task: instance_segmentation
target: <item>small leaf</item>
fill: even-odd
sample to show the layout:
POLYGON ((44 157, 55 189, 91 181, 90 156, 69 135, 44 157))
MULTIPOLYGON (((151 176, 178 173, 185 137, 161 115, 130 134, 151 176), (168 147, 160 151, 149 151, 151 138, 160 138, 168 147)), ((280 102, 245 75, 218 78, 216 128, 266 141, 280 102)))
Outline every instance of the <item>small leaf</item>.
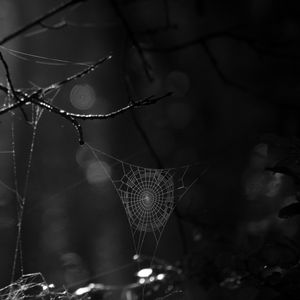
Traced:
POLYGON ((281 218, 287 218, 295 216, 300 214, 300 203, 296 202, 298 203, 293 203, 287 206, 282 208, 279 212, 278 216, 281 218))

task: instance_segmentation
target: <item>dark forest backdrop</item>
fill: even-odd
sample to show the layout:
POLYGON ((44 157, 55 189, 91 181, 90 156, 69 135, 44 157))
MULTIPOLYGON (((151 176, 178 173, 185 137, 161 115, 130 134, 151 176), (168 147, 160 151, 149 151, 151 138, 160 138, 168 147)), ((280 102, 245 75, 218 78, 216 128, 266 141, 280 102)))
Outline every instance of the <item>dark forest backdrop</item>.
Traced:
MULTIPOLYGON (((85 140, 90 144, 122 160, 149 168, 175 167, 200 161, 209 163, 209 169, 179 204, 164 232, 156 256, 182 267, 185 275, 183 299, 296 299, 298 293, 299 269, 298 218, 299 208, 297 200, 299 177, 299 63, 300 7, 293 1, 268 0, 230 1, 213 0, 191 1, 176 0, 104 1, 90 0, 58 14, 3 45, 8 48, 36 55, 78 62, 94 61, 111 54, 112 58, 92 73, 63 87, 54 100, 55 104, 69 111, 81 113, 106 113, 128 104, 128 94, 135 99, 172 92, 172 96, 163 99, 152 105, 130 111, 115 118, 82 122, 85 140), (279 211, 292 203, 292 207, 279 211)), ((128 224, 121 203, 111 183, 84 147, 78 144, 76 132, 69 121, 45 111, 38 124, 26 203, 22 241, 25 272, 42 272, 48 281, 60 286, 71 286, 77 282, 128 283, 133 280, 129 269, 104 276, 97 275, 130 262, 134 252, 128 224)), ((15 87, 47 86, 82 70, 78 65, 57 66, 35 63, 41 59, 28 57, 24 60, 0 47, 9 66, 15 87)), ((2 287, 10 281, 16 234, 16 205, 14 195, 1 184, 0 190, 0 282, 2 287)), ((22 1, 0 0, 0 39, 61 2, 56 0, 30 0, 22 1)), ((13 116, 9 113, 1 115, 0 150, 11 150, 11 118, 15 120, 18 181, 23 187, 32 130, 19 110, 13 116)), ((11 155, 0 154, 0 180, 11 186, 14 179, 11 155)), ((6 83, 5 73, 3 68, 1 82, 6 83)))

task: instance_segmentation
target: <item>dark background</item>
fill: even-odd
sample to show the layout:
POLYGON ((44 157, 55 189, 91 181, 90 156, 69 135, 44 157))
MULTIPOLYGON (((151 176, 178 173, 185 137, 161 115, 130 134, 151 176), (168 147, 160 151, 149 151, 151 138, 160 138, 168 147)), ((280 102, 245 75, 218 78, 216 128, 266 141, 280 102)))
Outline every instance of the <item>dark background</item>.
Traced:
MULTIPOLYGON (((143 56, 149 65, 150 81, 138 51, 133 47, 127 30, 111 2, 90 0, 75 9, 58 15, 44 23, 56 24, 65 18, 70 24, 59 29, 35 28, 4 46, 27 53, 79 62, 94 61, 109 54, 114 57, 91 74, 64 87, 55 99, 55 104, 67 110, 82 113, 105 113, 127 104, 126 77, 131 87, 130 94, 135 99, 172 91, 173 95, 153 105, 103 121, 86 121, 82 123, 85 140, 91 145, 130 163, 153 168, 159 167, 157 159, 140 133, 142 129, 163 167, 175 167, 200 161, 209 163, 209 169, 178 206, 180 228, 177 215, 173 214, 162 237, 156 256, 168 260, 172 265, 186 257, 197 275, 186 283, 191 299, 198 299, 200 291, 203 299, 223 299, 228 291, 218 291, 219 284, 227 277, 225 262, 238 256, 247 259, 267 244, 289 239, 297 243, 298 225, 297 217, 284 220, 278 218, 278 211, 285 205, 295 201, 296 187, 290 176, 265 170, 282 159, 299 133, 298 105, 299 79, 299 8, 295 1, 250 0, 246 1, 198 1, 168 0, 119 1, 118 7, 143 51, 143 56), (79 108, 86 99, 93 101, 91 107, 79 108), (183 226, 185 242, 180 231, 183 226)), ((22 239, 25 272, 42 272, 49 282, 67 286, 78 282, 127 283, 131 281, 130 270, 99 276, 104 272, 129 263, 134 252, 128 224, 121 203, 111 183, 91 158, 86 148, 78 145, 76 133, 71 124, 59 116, 44 112, 38 125, 25 211, 22 239)), ((27 88, 32 85, 46 86, 81 70, 79 66, 53 66, 35 63, 37 59, 20 60, 2 49, 11 69, 11 74, 16 87, 27 88)), ((0 282, 3 286, 10 280, 16 233, 16 211, 15 198, 7 188, 0 186, 0 282)), ((0 37, 4 36, 60 2, 35 0, 16 1, 0 0, 0 37)), ((25 176, 32 129, 17 110, 14 114, 18 180, 22 191, 25 176)), ((13 187, 13 164, 11 155, 0 154, 0 180, 13 187)), ((1 150, 11 149, 11 114, 1 116, 1 150)), ((249 299, 258 299, 261 289, 251 285, 252 290, 238 297, 239 289, 230 300, 249 293, 249 299)))

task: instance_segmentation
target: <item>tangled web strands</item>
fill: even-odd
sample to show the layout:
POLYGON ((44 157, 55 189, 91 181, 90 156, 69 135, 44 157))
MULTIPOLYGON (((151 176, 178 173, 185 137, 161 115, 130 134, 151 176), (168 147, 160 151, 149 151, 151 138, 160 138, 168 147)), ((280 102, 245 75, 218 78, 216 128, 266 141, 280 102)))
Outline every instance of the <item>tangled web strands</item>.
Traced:
POLYGON ((141 254, 142 248, 147 234, 151 234, 154 238, 155 243, 157 247, 162 234, 169 219, 178 202, 189 190, 198 179, 201 174, 198 174, 191 179, 189 172, 193 167, 200 166, 202 173, 206 170, 205 164, 189 165, 178 168, 158 169, 146 168, 127 163, 116 158, 99 150, 87 145, 112 182, 121 200, 125 210, 130 227, 137 254, 141 254), (108 170, 107 166, 112 167, 112 173, 108 170))
MULTIPOLYGON (((58 292, 54 290, 54 285, 48 284, 41 273, 34 273, 28 274, 22 276, 17 280, 4 288, 0 289, 0 300, 29 300, 37 299, 58 300, 62 300, 79 299, 76 295, 71 294, 66 291, 58 292)), ((82 297, 80 299, 88 299, 82 297)))

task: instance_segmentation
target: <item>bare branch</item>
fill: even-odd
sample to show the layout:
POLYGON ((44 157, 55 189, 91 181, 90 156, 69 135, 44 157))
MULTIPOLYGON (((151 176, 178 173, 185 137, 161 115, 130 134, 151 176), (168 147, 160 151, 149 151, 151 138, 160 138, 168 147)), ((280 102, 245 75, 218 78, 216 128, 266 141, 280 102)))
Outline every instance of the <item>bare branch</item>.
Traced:
MULTIPOLYGON (((6 77, 9 87, 10 91, 17 102, 19 102, 20 101, 17 94, 16 94, 12 81, 10 74, 8 65, 6 61, 3 56, 2 52, 0 50, 0 59, 4 67, 6 75, 6 77)), ((29 121, 27 116, 22 106, 19 106, 22 113, 26 122, 28 122, 29 121)))
POLYGON ((207 44, 207 43, 204 42, 200 45, 202 45, 204 50, 207 55, 216 72, 223 82, 224 83, 229 86, 240 89, 242 91, 248 94, 250 94, 249 90, 244 86, 237 82, 230 80, 224 73, 219 65, 218 61, 217 60, 211 50, 207 44))
MULTIPOLYGON (((171 95, 171 93, 168 93, 161 96, 157 97, 152 96, 135 101, 131 101, 128 105, 121 108, 112 112, 105 114, 78 114, 69 112, 62 109, 54 105, 45 102, 42 98, 45 94, 42 89, 38 89, 31 94, 27 94, 19 90, 15 91, 19 97, 19 101, 4 108, 0 109, 0 115, 2 115, 17 108, 30 103, 39 106, 44 109, 48 110, 49 112, 54 113, 62 117, 71 122, 76 129, 78 133, 79 137, 79 143, 82 144, 84 143, 83 135, 81 126, 77 120, 100 120, 112 118, 129 110, 133 108, 138 108, 144 106, 153 104, 162 99, 167 97, 171 95)), ((9 89, 6 87, 0 84, 0 90, 6 93, 9 93, 9 89)), ((47 92, 51 89, 46 88, 47 92)))
POLYGON ((63 20, 62 20, 61 21, 53 25, 48 25, 42 22, 39 23, 40 26, 46 29, 51 30, 57 30, 65 27, 68 25, 67 21, 63 20))
MULTIPOLYGON (((33 92, 29 94, 19 89, 19 90, 14 89, 8 66, 0 52, 0 59, 4 66, 9 87, 0 84, 0 90, 7 94, 12 92, 17 102, 8 105, 0 109, 0 116, 19 107, 23 112, 23 105, 32 104, 38 106, 62 117, 71 122, 78 132, 79 140, 80 145, 84 143, 82 129, 78 120, 86 120, 105 119, 112 118, 131 109, 152 104, 172 94, 168 93, 159 97, 152 96, 136 101, 131 101, 125 106, 107 114, 78 114, 69 112, 62 109, 45 101, 44 100, 47 94, 51 93, 53 90, 57 90, 66 84, 70 82, 83 77, 96 69, 101 64, 111 58, 111 56, 106 57, 87 67, 86 69, 58 82, 52 84, 45 88, 36 88, 33 92)), ((17 37, 23 33, 36 26, 40 26, 49 29, 60 28, 66 24, 65 21, 57 26, 50 26, 45 25, 44 21, 62 11, 86 0, 70 0, 61 4, 12 33, 5 37, 0 42, 0 46, 9 41, 17 37)), ((139 54, 145 67, 146 73, 150 79, 149 67, 150 67, 144 56, 143 50, 141 49, 132 32, 127 22, 115 1, 112 2, 117 14, 122 21, 127 33, 131 39, 139 54)))
POLYGON ((136 39, 134 34, 129 25, 120 8, 116 2, 115 0, 112 0, 112 4, 115 11, 117 15, 120 19, 125 29, 128 36, 139 55, 144 68, 145 73, 149 80, 153 82, 153 76, 152 78, 151 71, 152 67, 151 66, 146 59, 144 51, 137 40, 136 39))
POLYGON ((172 24, 170 25, 166 25, 158 26, 154 28, 150 28, 140 31, 135 31, 135 34, 144 35, 153 35, 165 32, 170 30, 174 30, 178 29, 178 25, 176 24, 172 24))
POLYGON ((53 89, 57 89, 66 84, 72 81, 76 80, 85 76, 92 72, 101 64, 112 58, 111 54, 110 56, 109 56, 102 58, 95 63, 91 65, 87 68, 82 71, 75 74, 59 82, 57 82, 43 89, 42 89, 44 94, 45 94, 53 90, 53 89))
POLYGON ((223 31, 219 31, 208 33, 190 40, 181 42, 173 45, 162 47, 149 47, 141 46, 142 50, 148 52, 166 53, 178 51, 182 50, 198 45, 202 45, 207 42, 214 39, 218 39, 225 38, 233 40, 238 42, 245 43, 259 55, 268 56, 281 59, 299 59, 300 56, 283 53, 279 53, 274 51, 274 50, 286 45, 291 42, 297 42, 295 41, 265 41, 263 42, 257 39, 247 35, 236 34, 231 31, 238 28, 236 26, 223 31))
POLYGON ((166 53, 173 52, 182 50, 198 45, 202 46, 209 60, 217 73, 221 79, 225 84, 236 88, 248 94, 253 95, 247 87, 239 83, 232 80, 225 75, 216 57, 213 52, 210 48, 208 43, 215 39, 220 39, 225 38, 233 40, 238 42, 245 43, 254 51, 260 56, 267 56, 276 58, 281 59, 295 59, 300 57, 295 56, 288 54, 275 52, 275 48, 280 46, 283 42, 270 41, 263 43, 257 39, 245 34, 245 35, 238 34, 234 33, 238 27, 236 26, 223 31, 219 31, 208 33, 191 40, 180 43, 175 44, 171 46, 159 47, 141 47, 145 51, 153 52, 166 53))
POLYGON ((194 39, 169 46, 161 47, 142 47, 142 50, 152 52, 166 53, 173 52, 185 49, 194 46, 198 44, 202 44, 207 41, 210 40, 218 38, 226 37, 230 37, 233 35, 227 31, 219 31, 217 32, 209 33, 198 37, 194 39))
POLYGON ((41 26, 42 23, 47 19, 67 9, 87 0, 70 0, 62 3, 58 6, 50 10, 46 13, 43 15, 38 17, 32 21, 13 32, 5 37, 1 40, 0 41, 0 45, 2 45, 10 41, 19 36, 30 29, 36 26, 41 26))

